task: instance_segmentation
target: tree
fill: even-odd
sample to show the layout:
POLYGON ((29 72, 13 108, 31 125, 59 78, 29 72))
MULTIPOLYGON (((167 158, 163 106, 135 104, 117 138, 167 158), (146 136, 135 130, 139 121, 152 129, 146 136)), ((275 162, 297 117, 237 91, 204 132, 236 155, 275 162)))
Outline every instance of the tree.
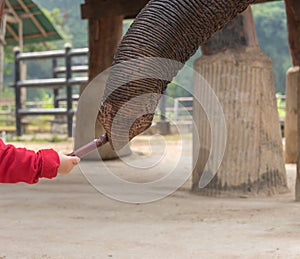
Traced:
POLYGON ((291 65, 290 61, 287 32, 286 17, 284 2, 274 2, 270 3, 253 5, 253 14, 255 21, 256 28, 259 44, 264 53, 272 59, 273 63, 273 67, 275 86, 277 92, 285 93, 285 84, 286 72, 291 65))

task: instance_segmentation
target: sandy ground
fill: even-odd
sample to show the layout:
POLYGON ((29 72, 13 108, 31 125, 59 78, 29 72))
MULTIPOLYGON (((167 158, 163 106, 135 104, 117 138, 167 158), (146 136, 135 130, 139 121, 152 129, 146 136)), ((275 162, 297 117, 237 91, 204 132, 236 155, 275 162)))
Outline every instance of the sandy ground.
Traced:
MULTIPOLYGON (((18 184, 14 185, 0 185, 0 258, 192 258, 300 258, 300 204, 293 201, 293 183, 295 175, 295 165, 286 165, 291 192, 280 196, 264 198, 216 198, 202 197, 189 191, 190 180, 175 192, 160 200, 144 204, 131 204, 106 197, 87 181, 86 174, 93 174, 96 162, 82 161, 80 166, 75 168, 69 176, 60 176, 53 180, 43 180, 37 185, 18 184), (82 172, 90 168, 90 172, 82 172)), ((138 176, 120 161, 105 162, 105 167, 112 168, 128 181, 133 180, 135 175, 136 182, 152 181, 152 173, 143 174, 141 169, 138 176)), ((178 148, 176 141, 170 141, 167 150, 165 157, 171 161, 160 164, 155 177, 161 177, 164 171, 169 171, 178 148)), ((51 147, 68 151, 73 147, 70 141, 66 143, 14 143, 17 145, 35 149, 51 147)), ((192 153, 185 153, 184 162, 179 165, 182 171, 190 170, 188 158, 192 153)), ((139 150, 145 154, 145 150, 140 145, 139 150)))

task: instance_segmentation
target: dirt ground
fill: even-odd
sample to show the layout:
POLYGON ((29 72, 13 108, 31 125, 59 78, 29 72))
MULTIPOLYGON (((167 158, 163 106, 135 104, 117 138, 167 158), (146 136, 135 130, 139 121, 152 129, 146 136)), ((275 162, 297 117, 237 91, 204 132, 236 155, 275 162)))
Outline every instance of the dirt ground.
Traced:
MULTIPOLYGON (((93 168, 94 162, 84 161, 67 176, 60 176, 53 180, 43 180, 35 185, 18 184, 14 185, 0 185, 0 258, 190 258, 300 258, 300 203, 294 202, 293 186, 295 175, 295 165, 287 165, 287 171, 291 192, 280 196, 264 198, 212 198, 199 196, 189 191, 190 180, 172 194, 160 200, 144 204, 131 204, 108 198, 92 186, 82 172, 82 168, 93 168)), ((72 141, 58 143, 14 143, 15 145, 35 149, 53 147, 58 150, 69 151, 72 147, 72 141)), ((134 178, 119 160, 107 162, 107 167, 113 167, 120 171, 122 176, 131 175, 127 178, 134 178)), ((165 154, 175 159, 177 147, 176 140, 170 140, 168 146, 173 152, 165 154)), ((173 163, 169 162, 160 167, 161 172, 167 170, 173 163)), ((188 158, 182 165, 182 170, 190 170, 188 158)), ((140 152, 146 152, 143 147, 139 146, 140 152)), ((186 153, 187 158, 192 153, 186 153)))

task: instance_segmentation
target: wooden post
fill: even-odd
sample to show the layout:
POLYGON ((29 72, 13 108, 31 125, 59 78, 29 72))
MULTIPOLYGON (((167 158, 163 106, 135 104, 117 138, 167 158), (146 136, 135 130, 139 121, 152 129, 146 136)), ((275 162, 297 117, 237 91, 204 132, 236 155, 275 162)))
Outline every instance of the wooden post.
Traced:
POLYGON ((299 149, 300 145, 300 108, 300 87, 298 82, 298 86, 296 91, 297 97, 297 145, 298 143, 297 148, 298 152, 297 153, 297 172, 296 176, 295 193, 295 200, 299 202, 300 200, 300 153, 299 149))
MULTIPOLYGON (((205 172, 205 165, 210 151, 211 141, 210 143, 211 130, 205 114, 200 108, 201 104, 194 103, 194 119, 199 132, 200 154, 194 154, 193 190, 206 195, 216 195, 220 194, 233 195, 261 195, 278 193, 287 191, 286 178, 284 163, 279 121, 276 105, 276 101, 271 60, 262 53, 258 46, 252 14, 250 6, 246 11, 227 24, 224 29, 219 32, 202 46, 204 55, 195 63, 195 70, 201 74, 215 92, 218 97, 223 109, 227 128, 227 143, 225 153, 220 168, 212 181, 203 190, 197 186, 203 173, 211 173, 208 167, 205 172)), ((201 95, 202 87, 195 82, 195 93, 201 95)))
POLYGON ((67 108, 67 127, 68 137, 72 137, 73 123, 73 116, 72 97, 72 86, 69 82, 69 81, 72 77, 72 67, 71 54, 70 56, 72 46, 70 45, 72 44, 65 44, 65 60, 66 74, 65 72, 66 80, 66 88, 67 108))
MULTIPOLYGON (((20 62, 20 81, 25 81, 27 77, 27 64, 21 61, 20 62)), ((21 88, 21 108, 26 108, 27 96, 27 89, 24 87, 25 88, 21 88)))
POLYGON ((19 48, 15 48, 14 51, 14 66, 15 70, 14 74, 15 78, 14 77, 15 87, 15 102, 16 128, 16 132, 17 136, 21 136, 22 132, 21 125, 21 116, 19 113, 19 109, 21 109, 21 90, 19 86, 17 84, 21 79, 21 73, 20 62, 18 59, 18 55, 20 54, 20 50, 19 48))
MULTIPOLYGON (((98 75, 112 65, 113 58, 122 38, 123 16, 107 16, 98 18, 88 17, 88 26, 89 56, 89 80, 90 82, 98 75)), ((75 138, 75 149, 76 149, 90 142, 93 138, 97 138, 105 132, 98 120, 90 122, 91 110, 98 111, 100 106, 100 102, 104 92, 105 84, 101 81, 99 86, 100 90, 95 97, 92 90, 91 93, 89 106, 83 107, 82 104, 77 112, 75 138), (86 132, 87 127, 93 127, 95 136, 89 136, 86 132)), ((109 145, 105 145, 99 149, 100 154, 102 159, 109 159, 116 158, 117 154, 113 151, 109 145)), ((85 6, 87 11, 95 9, 98 1, 86 0, 85 6)), ((84 158, 88 160, 97 160, 100 158, 93 154, 89 154, 84 158)), ((84 91, 87 86, 81 86, 81 93, 84 91)), ((130 150, 126 150, 126 154, 130 152, 130 150)))
POLYGON ((291 61, 293 66, 300 66, 300 1, 298 0, 285 0, 286 12, 287 17, 288 35, 289 45, 290 49, 291 61))
POLYGON ((117 16, 115 17, 105 17, 97 19, 89 19, 88 23, 89 33, 89 77, 90 81, 96 76, 103 71, 108 68, 112 65, 113 58, 116 52, 122 37, 123 17, 121 16, 117 16))
MULTIPOLYGON (((296 67, 300 65, 300 6, 300 2, 297 0, 285 0, 286 13, 287 17, 288 36, 289 44, 291 59, 292 66, 296 67)), ((296 121, 297 127, 296 139, 297 145, 297 169, 295 197, 296 201, 300 201, 300 151, 299 153, 300 132, 300 84, 299 86, 300 81, 298 81, 297 84, 287 86, 292 92, 289 96, 297 95, 297 123, 296 121)), ((290 103, 293 101, 288 99, 285 102, 290 103)), ((290 132, 293 129, 287 128, 286 131, 290 132)), ((289 142, 286 144, 290 146, 289 142)))
MULTIPOLYGON (((59 88, 57 88, 53 90, 54 99, 54 103, 53 104, 54 108, 59 108, 59 103, 57 99, 59 96, 59 88)), ((55 68, 56 69, 58 65, 57 64, 57 59, 55 58, 56 59, 52 59, 52 70, 53 78, 57 78, 57 73, 55 72, 55 68)))
POLYGON ((5 0, 0 0, 0 24, 2 22, 3 10, 4 10, 5 0))

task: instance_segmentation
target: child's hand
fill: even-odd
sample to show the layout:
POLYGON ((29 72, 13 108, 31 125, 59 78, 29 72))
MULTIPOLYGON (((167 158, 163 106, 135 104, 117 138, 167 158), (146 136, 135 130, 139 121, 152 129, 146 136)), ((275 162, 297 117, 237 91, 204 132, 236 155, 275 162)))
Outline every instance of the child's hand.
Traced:
POLYGON ((68 156, 62 153, 58 153, 60 161, 60 165, 58 169, 58 173, 62 174, 66 174, 70 172, 73 168, 73 167, 79 163, 80 159, 79 157, 73 156, 68 156))

